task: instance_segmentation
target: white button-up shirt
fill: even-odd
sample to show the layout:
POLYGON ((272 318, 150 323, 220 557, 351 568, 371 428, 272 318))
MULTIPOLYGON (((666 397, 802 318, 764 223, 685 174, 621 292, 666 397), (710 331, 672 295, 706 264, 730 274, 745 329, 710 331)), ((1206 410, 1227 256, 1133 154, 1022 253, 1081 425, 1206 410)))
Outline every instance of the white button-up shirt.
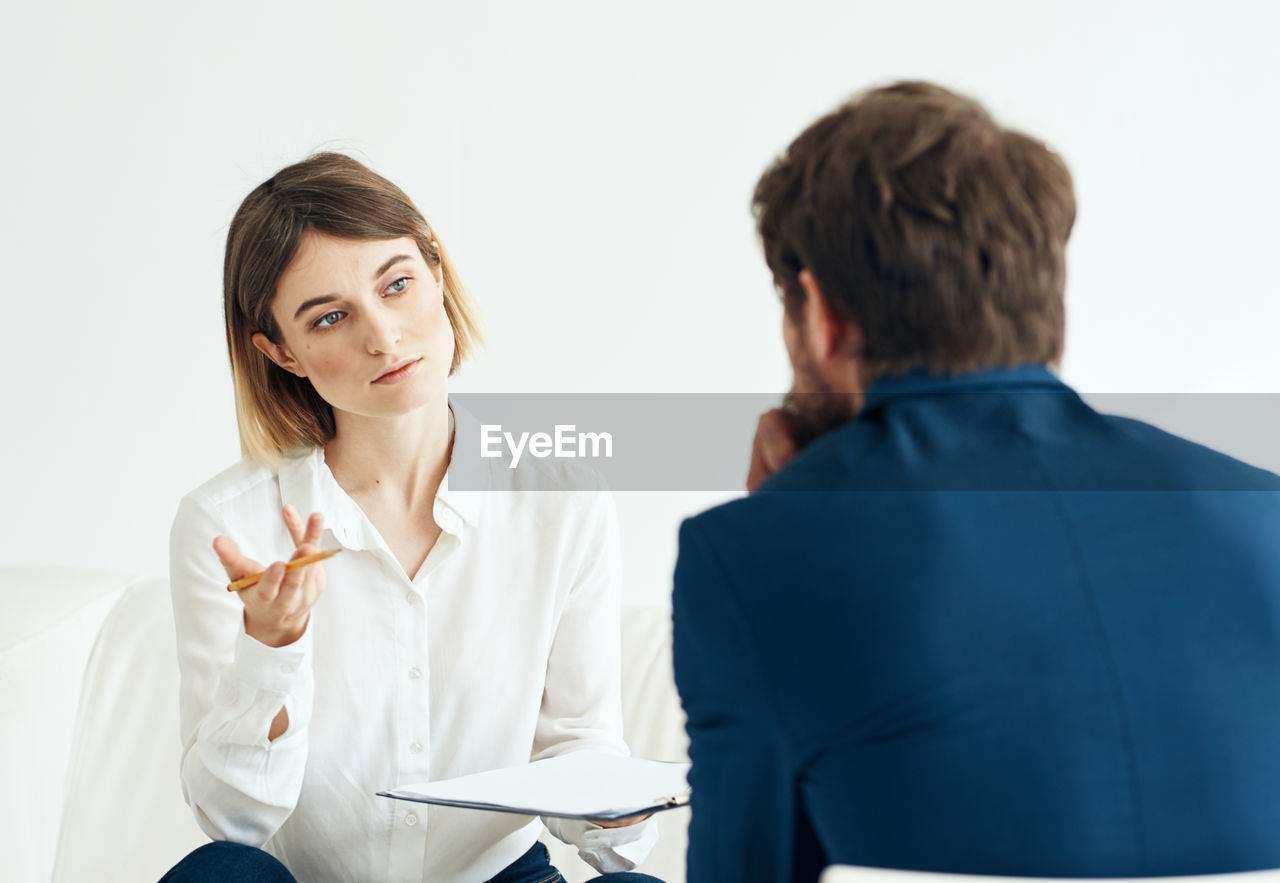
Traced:
MULTIPOLYGON (((608 491, 455 491, 442 484, 432 510, 442 533, 415 577, 410 579, 363 511, 337 484, 319 448, 292 455, 275 468, 241 462, 184 497, 171 535, 171 578, 181 674, 182 783, 200 825, 212 838, 264 846, 303 881, 484 881, 527 851, 542 829, 531 817, 415 804, 376 796, 384 788, 517 765, 585 747, 627 753, 621 737, 619 618, 620 557, 615 512, 608 491), (244 634, 242 602, 226 589, 227 579, 210 544, 219 533, 236 541, 245 556, 263 563, 287 559, 294 548, 279 511, 287 502, 301 514, 323 512, 327 528, 321 546, 345 550, 324 563, 328 583, 302 638, 285 648, 269 648, 244 634), (273 742, 267 739, 271 722, 283 705, 289 728, 273 742)), ((547 826, 600 872, 632 869, 648 852, 658 834, 653 821, 613 830, 575 821, 547 819, 547 826)))

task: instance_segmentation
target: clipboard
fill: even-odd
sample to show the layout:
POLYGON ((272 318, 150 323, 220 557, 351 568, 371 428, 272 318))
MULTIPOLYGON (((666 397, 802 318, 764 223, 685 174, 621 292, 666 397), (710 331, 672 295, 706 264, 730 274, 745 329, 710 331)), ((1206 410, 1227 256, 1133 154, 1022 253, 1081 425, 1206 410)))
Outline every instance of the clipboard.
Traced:
POLYGON ((404 785, 378 792, 378 796, 420 803, 476 810, 573 819, 614 821, 686 806, 691 798, 687 780, 690 764, 637 759, 593 749, 585 749, 519 766, 487 771, 439 781, 404 785))

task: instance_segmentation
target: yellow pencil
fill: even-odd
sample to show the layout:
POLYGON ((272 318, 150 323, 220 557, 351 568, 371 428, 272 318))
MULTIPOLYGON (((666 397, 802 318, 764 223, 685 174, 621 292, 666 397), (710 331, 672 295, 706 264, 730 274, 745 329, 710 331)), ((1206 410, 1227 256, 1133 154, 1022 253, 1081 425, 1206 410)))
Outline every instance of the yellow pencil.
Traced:
MULTIPOLYGON (((323 551, 290 561, 286 566, 286 572, 290 572, 313 563, 326 559, 340 552, 341 547, 323 551)), ((231 583, 227 587, 227 591, 239 591, 255 585, 261 578, 265 571, 246 576, 231 583)))

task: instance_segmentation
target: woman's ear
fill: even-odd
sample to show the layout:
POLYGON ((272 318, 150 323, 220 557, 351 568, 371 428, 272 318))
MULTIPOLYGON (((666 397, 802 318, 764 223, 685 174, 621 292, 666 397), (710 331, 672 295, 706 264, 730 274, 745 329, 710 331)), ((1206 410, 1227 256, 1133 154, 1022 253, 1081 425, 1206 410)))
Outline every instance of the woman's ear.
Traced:
POLYGON ((264 334, 257 332, 251 338, 253 345, 273 362, 283 369, 301 378, 306 378, 305 374, 298 362, 294 359, 286 346, 274 343, 264 334))
MULTIPOLYGON (((433 266, 430 261, 427 261, 429 269, 438 284, 442 284, 443 280, 443 260, 439 260, 433 266)), ((439 243, 435 240, 431 240, 431 244, 434 248, 438 256, 440 253, 440 248, 439 243)))

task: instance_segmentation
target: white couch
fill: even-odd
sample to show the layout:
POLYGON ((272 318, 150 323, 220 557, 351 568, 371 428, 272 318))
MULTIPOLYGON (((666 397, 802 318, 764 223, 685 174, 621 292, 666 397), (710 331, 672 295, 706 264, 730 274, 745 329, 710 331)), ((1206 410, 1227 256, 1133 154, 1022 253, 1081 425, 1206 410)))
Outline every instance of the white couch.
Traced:
MULTIPOLYGON (((182 799, 178 777, 177 670, 168 587, 164 580, 139 580, 118 574, 51 567, 0 567, 0 867, 0 880, 21 883, 101 881, 127 883, 156 880, 183 855, 206 840, 182 799)), ((687 760, 687 744, 671 671, 669 612, 661 607, 627 607, 623 616, 623 694, 626 735, 635 755, 665 760, 687 760)), ((672 883, 683 883, 688 809, 659 814, 660 842, 641 869, 672 883)), ((571 883, 594 876, 573 851, 544 834, 557 864, 571 883)))

